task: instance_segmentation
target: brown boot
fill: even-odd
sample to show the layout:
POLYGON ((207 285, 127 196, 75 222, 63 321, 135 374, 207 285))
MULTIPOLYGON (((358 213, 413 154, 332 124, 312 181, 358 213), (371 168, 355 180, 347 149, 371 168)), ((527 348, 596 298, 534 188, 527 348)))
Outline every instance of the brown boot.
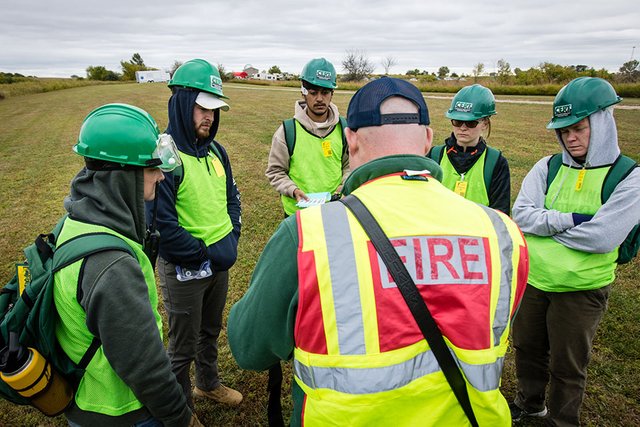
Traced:
POLYGON ((233 389, 220 384, 218 387, 210 391, 206 391, 202 390, 197 387, 194 387, 193 393, 194 397, 205 398, 221 403, 233 406, 239 405, 243 398, 241 393, 233 389))

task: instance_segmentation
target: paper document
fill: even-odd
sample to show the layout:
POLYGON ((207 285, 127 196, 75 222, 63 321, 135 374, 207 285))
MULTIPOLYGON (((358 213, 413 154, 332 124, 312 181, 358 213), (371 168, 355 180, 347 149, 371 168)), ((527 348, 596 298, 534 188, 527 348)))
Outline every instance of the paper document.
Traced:
POLYGON ((308 193, 306 194, 309 200, 302 200, 295 204, 297 206, 302 208, 306 208, 312 206, 321 205, 330 200, 331 196, 330 192, 320 192, 318 193, 308 193))

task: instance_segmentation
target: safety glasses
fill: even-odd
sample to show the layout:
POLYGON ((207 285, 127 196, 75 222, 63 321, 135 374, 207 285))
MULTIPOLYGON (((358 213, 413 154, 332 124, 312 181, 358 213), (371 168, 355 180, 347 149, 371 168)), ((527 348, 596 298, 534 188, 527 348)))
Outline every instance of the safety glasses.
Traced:
POLYGON ((463 124, 468 128, 472 129, 477 127, 479 123, 479 121, 478 120, 470 121, 466 121, 451 119, 451 124, 455 127, 461 127, 463 124))
POLYGON ((153 159, 159 159, 162 163, 156 166, 165 172, 171 172, 177 167, 181 165, 181 160, 177 148, 173 139, 170 134, 162 134, 158 137, 156 150, 153 154, 153 159))

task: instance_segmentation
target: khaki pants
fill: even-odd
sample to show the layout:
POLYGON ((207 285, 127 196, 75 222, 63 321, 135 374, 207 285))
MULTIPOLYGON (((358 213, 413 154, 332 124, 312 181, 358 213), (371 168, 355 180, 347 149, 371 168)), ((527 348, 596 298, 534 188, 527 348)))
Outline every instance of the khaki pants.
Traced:
POLYGON ((513 325, 513 341, 515 350, 516 370, 518 388, 515 404, 528 411, 541 411, 545 405, 545 388, 549 385, 547 404, 549 411, 549 424, 557 426, 578 426, 580 422, 579 414, 583 399, 587 373, 587 368, 590 358, 593 340, 597 327, 606 309, 609 292, 609 286, 594 290, 586 291, 555 293, 542 291, 528 284, 523 299, 513 325))

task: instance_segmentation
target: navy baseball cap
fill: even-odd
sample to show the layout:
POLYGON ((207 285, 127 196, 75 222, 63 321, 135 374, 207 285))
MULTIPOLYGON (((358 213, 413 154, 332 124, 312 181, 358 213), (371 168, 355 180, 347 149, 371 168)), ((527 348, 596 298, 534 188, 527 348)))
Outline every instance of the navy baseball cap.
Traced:
POLYGON ((362 127, 379 126, 387 124, 408 124, 415 123, 423 125, 430 125, 428 109, 424 98, 418 88, 406 81, 398 78, 383 77, 367 84, 358 90, 351 99, 347 112, 347 119, 348 127, 354 131, 362 127), (388 97, 399 96, 409 100, 418 106, 419 113, 380 114, 381 105, 388 97))

